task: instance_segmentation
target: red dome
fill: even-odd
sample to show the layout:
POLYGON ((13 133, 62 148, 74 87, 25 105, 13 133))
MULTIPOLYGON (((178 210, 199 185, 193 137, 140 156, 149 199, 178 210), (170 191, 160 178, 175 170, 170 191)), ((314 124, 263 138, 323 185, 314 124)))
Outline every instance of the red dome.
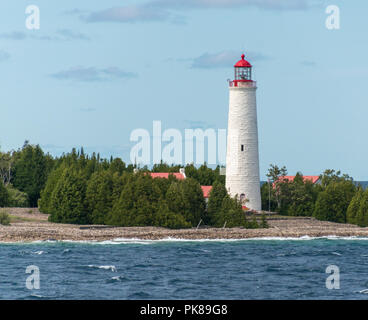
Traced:
POLYGON ((245 57, 245 56, 243 53, 241 57, 242 59, 237 62, 234 66, 235 67, 252 67, 252 66, 248 61, 244 59, 245 57))

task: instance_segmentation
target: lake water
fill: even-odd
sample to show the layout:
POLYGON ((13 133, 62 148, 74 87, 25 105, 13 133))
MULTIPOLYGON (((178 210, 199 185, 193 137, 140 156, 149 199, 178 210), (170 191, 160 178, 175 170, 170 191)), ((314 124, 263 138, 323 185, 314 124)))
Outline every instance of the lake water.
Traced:
POLYGON ((368 239, 346 238, 319 238, 315 239, 303 238, 301 239, 271 239, 231 241, 176 241, 172 240, 158 241, 119 240, 96 243, 58 242, 39 242, 28 244, 0 244, 0 298, 5 299, 368 299, 368 239), (340 271, 340 290, 330 290, 326 288, 326 268, 330 265, 337 265, 340 271), (35 275, 34 271, 26 274, 26 268, 31 265, 36 266, 40 274, 40 289, 27 290, 26 283, 27 277, 35 275))

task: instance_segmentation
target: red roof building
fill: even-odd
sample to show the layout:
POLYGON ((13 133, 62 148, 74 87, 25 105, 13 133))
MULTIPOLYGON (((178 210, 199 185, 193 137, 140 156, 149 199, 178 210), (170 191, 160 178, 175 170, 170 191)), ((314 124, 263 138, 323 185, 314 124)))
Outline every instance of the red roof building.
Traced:
POLYGON ((209 198, 210 193, 212 189, 212 186, 201 186, 203 193, 205 199, 209 198))
MULTIPOLYGON (((314 184, 319 183, 320 179, 320 177, 318 176, 303 176, 303 178, 304 182, 309 181, 313 183, 314 184)), ((289 182, 293 182, 296 176, 284 176, 279 178, 279 181, 286 180, 289 182)), ((275 184, 274 182, 273 186, 274 188, 274 184, 275 184)))
POLYGON ((173 175, 176 179, 181 180, 185 179, 185 175, 181 173, 150 173, 151 177, 154 178, 163 178, 168 179, 169 177, 169 175, 173 175))
MULTIPOLYGON (((318 176, 303 176, 303 178, 304 182, 309 181, 310 181, 314 184, 317 183, 320 177, 318 176)), ((284 179, 285 179, 289 181, 290 182, 294 181, 295 177, 296 176, 285 176, 281 178, 284 179)))
MULTIPOLYGON (((151 172, 150 174, 152 178, 161 178, 168 179, 170 175, 172 175, 177 178, 175 179, 182 180, 186 178, 184 171, 183 172, 175 173, 166 173, 168 172, 162 173, 163 172, 157 173, 153 173, 151 172)), ((210 191, 212 190, 212 186, 201 186, 202 191, 205 199, 207 200, 209 197, 210 191)))

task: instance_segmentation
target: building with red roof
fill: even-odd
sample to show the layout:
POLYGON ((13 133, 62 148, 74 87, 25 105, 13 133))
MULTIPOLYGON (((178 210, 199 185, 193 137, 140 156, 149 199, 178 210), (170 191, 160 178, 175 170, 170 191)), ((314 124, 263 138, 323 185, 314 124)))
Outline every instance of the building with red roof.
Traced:
POLYGON ((210 195, 211 189, 212 191, 212 186, 201 186, 203 194, 205 199, 208 199, 210 195))
MULTIPOLYGON (((184 180, 186 177, 184 168, 180 169, 180 172, 175 173, 161 172, 158 173, 152 172, 149 173, 152 178, 161 178, 168 179, 170 175, 173 175, 176 179, 180 180, 184 180)), ((202 191, 205 199, 208 201, 209 196, 212 189, 212 186, 201 186, 202 191)))
MULTIPOLYGON (((314 184, 319 184, 320 182, 320 176, 303 176, 303 180, 304 182, 309 181, 313 183, 314 184)), ((281 182, 286 180, 288 182, 293 182, 296 176, 281 176, 278 181, 281 182)), ((273 187, 275 187, 275 183, 274 182, 273 187)))
POLYGON ((179 173, 166 173, 168 172, 162 173, 152 173, 154 172, 150 173, 150 174, 152 178, 163 178, 168 179, 169 177, 169 175, 173 175, 176 179, 181 180, 186 179, 185 174, 179 173))

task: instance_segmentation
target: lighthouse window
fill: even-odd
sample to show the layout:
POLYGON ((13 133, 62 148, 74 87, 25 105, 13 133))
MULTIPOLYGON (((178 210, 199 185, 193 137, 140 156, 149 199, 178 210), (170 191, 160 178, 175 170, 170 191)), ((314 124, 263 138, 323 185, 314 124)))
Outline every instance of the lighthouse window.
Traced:
POLYGON ((241 151, 244 151, 244 145, 241 145, 241 151))

